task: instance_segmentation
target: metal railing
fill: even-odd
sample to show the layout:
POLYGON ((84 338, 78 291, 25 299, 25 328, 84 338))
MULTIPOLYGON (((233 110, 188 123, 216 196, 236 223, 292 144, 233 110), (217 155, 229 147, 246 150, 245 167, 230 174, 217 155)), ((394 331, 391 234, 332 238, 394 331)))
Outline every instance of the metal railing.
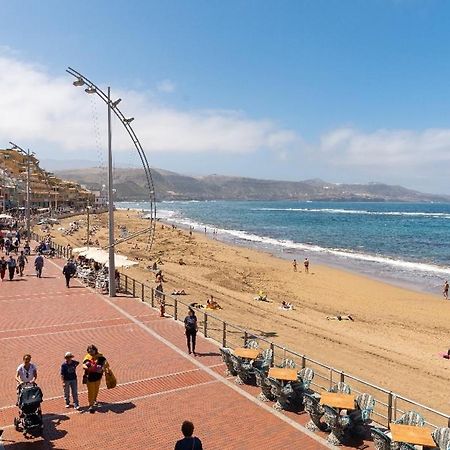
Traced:
MULTIPOLYGON (((426 419, 426 423, 433 427, 448 426, 450 421, 450 415, 376 385, 324 363, 310 358, 305 355, 289 349, 278 344, 265 337, 228 322, 207 311, 197 311, 198 316, 199 330, 204 336, 213 340, 224 347, 240 347, 246 344, 248 339, 257 339, 260 343, 260 349, 272 348, 272 366, 280 364, 283 359, 289 358, 296 362, 297 367, 309 367, 313 369, 315 374, 312 386, 318 390, 328 389, 334 384, 340 381, 351 384, 353 394, 368 393, 374 396, 376 404, 373 414, 375 421, 381 425, 389 428, 389 424, 399 418, 403 413, 412 409, 422 414, 426 419)), ((162 299, 165 305, 165 314, 171 316, 174 320, 183 321, 191 307, 175 296, 166 294, 125 274, 121 273, 117 291, 131 296, 149 304, 153 308, 158 308, 162 299)), ((66 247, 56 244, 55 249, 58 256, 69 257, 66 247)), ((40 240, 38 234, 32 233, 34 239, 40 240)))

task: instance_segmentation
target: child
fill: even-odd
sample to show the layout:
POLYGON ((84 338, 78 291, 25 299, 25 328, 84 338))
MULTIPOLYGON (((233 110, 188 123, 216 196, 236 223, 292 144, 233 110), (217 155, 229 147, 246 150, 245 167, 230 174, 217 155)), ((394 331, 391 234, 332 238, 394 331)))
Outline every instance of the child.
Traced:
POLYGON ((78 410, 79 406, 77 384, 77 378, 76 369, 79 364, 79 362, 73 359, 74 355, 70 352, 66 352, 65 357, 65 362, 62 363, 61 368, 61 378, 63 383, 65 403, 66 403, 66 408, 70 408, 70 389, 72 392, 73 400, 75 409, 78 410))

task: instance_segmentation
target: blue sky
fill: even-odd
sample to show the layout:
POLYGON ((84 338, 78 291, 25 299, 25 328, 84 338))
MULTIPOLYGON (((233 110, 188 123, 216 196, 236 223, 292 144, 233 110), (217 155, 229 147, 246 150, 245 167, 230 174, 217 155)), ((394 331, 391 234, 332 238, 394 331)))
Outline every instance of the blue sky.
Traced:
MULTIPOLYGON (((134 127, 154 167, 194 174, 216 173, 293 180, 318 177, 337 182, 383 181, 428 191, 450 193, 445 164, 450 163, 450 3, 443 0, 399 0, 193 1, 95 1, 95 8, 74 2, 48 1, 1 1, 0 50, 0 97, 5 101, 0 113, 0 147, 12 140, 33 149, 43 159, 90 160, 98 163, 102 158, 104 115, 102 105, 83 98, 84 93, 73 88, 63 71, 70 64, 104 87, 108 85, 123 98, 122 109, 135 117, 134 127), (96 125, 100 128, 100 138, 95 131, 96 125)), ((129 153, 130 144, 119 128, 115 132, 116 164, 137 164, 137 158, 129 153)))

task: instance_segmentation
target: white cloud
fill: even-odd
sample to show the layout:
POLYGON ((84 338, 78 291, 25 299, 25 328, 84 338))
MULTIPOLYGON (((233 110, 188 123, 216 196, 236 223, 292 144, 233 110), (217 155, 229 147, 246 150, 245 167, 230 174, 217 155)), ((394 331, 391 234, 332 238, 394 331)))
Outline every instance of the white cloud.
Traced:
MULTIPOLYGON (((106 107, 96 95, 85 95, 82 89, 73 87, 70 75, 52 76, 43 68, 23 61, 9 52, 0 52, 0 148, 11 139, 21 145, 39 144, 38 153, 47 145, 66 152, 92 149, 100 138, 102 146, 106 135, 106 107)), ((210 152, 245 153, 265 149, 280 151, 297 144, 299 139, 295 132, 281 128, 271 120, 254 120, 237 111, 209 110, 198 110, 184 111, 159 105, 148 93, 131 91, 114 91, 114 95, 123 99, 120 108, 124 113, 136 117, 133 126, 145 150, 155 152, 210 152)), ((124 130, 119 131, 120 125, 114 129, 114 150, 119 151, 129 150, 133 146, 124 130)), ((169 90, 175 86, 167 80, 160 85, 164 89, 169 90)))
POLYGON ((406 130, 390 130, 382 129, 369 133, 364 133, 353 128, 340 128, 321 137, 319 148, 319 155, 327 157, 330 162, 339 165, 367 167, 395 167, 399 169, 403 167, 419 167, 425 164, 435 164, 441 162, 450 162, 450 129, 428 129, 420 131, 406 130))
POLYGON ((176 87, 174 83, 170 80, 167 79, 163 80, 162 80, 157 86, 158 91, 166 93, 172 93, 175 91, 176 87))

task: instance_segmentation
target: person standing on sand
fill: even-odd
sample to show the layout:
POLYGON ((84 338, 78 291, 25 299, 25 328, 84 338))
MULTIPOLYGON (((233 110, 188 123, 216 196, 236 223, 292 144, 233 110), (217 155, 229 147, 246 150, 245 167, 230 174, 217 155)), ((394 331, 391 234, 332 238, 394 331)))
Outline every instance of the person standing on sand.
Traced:
POLYGON ((295 258, 292 263, 294 272, 297 272, 297 262, 295 258))
POLYGON ((305 258, 304 263, 305 273, 309 274, 307 273, 309 273, 309 262, 308 258, 305 258))
POLYGON ((196 336, 198 328, 197 318, 194 311, 191 307, 188 312, 188 316, 186 316, 184 320, 188 351, 189 354, 193 353, 194 356, 196 356, 195 348, 196 346, 196 336), (192 353, 191 350, 191 342, 192 344, 192 353))
POLYGON ((448 299, 449 285, 448 281, 446 280, 444 283, 443 290, 443 294, 445 299, 448 299))

